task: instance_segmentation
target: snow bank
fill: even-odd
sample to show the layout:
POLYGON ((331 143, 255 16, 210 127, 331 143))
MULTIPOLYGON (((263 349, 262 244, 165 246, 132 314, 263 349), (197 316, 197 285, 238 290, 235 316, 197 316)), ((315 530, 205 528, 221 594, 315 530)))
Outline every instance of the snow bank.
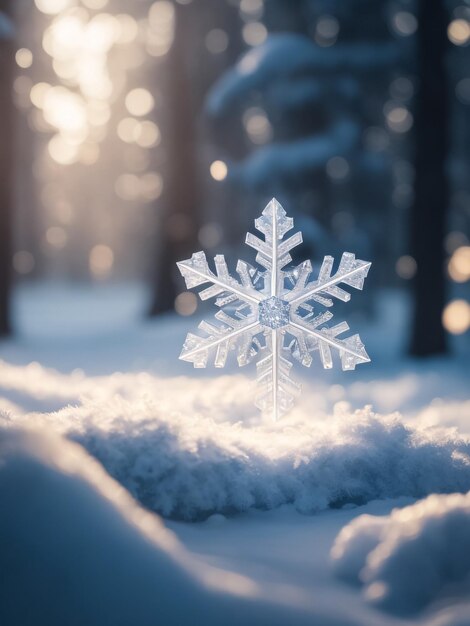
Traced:
POLYGON ((354 625, 360 623, 337 612, 338 620, 328 618, 320 608, 313 614, 294 604, 283 587, 276 587, 269 601, 267 591, 248 578, 213 568, 192 557, 154 515, 140 508, 125 490, 117 483, 79 446, 55 436, 11 429, 0 431, 0 623, 7 626, 128 626, 135 623, 141 626, 187 626, 204 623, 208 626, 269 624, 275 626, 289 624, 304 625, 313 623, 354 625))
MULTIPOLYGON (((398 415, 384 416, 374 414, 369 407, 351 414, 346 404, 338 403, 335 415, 326 420, 315 419, 312 413, 300 408, 277 423, 259 423, 247 428, 237 420, 236 405, 223 404, 227 380, 204 381, 204 393, 211 397, 219 396, 219 421, 189 402, 172 411, 169 401, 125 399, 118 395, 103 400, 95 399, 85 401, 82 406, 65 408, 55 413, 0 418, 0 424, 9 426, 26 422, 48 427, 81 444, 123 485, 145 506, 168 517, 189 520, 202 519, 214 513, 230 514, 251 508, 270 509, 292 502, 300 512, 311 513, 334 507, 365 503, 375 499, 407 496, 418 498, 436 492, 466 491, 470 489, 470 442, 451 430, 406 426, 398 415)), ((246 392, 246 381, 233 377, 231 395, 242 397, 246 392)), ((180 398, 186 396, 183 386, 179 391, 180 398)))
MULTIPOLYGON (((396 613, 407 613, 416 611, 437 600, 442 604, 468 599, 470 591, 470 492, 466 494, 432 495, 417 503, 402 509, 396 509, 387 517, 361 516, 354 520, 339 533, 331 552, 334 570, 339 577, 364 584, 364 595, 370 603, 396 613)), ((433 624, 470 624, 470 605, 448 614, 444 612, 433 624)), ((462 460, 469 465, 468 457, 462 460)))

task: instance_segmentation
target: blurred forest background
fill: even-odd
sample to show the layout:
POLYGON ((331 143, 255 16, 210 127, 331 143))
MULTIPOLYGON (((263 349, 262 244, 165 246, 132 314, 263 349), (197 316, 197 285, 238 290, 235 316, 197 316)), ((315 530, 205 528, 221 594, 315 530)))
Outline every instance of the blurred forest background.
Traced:
POLYGON ((374 263, 366 304, 371 315, 385 290, 410 297, 409 352, 420 357, 446 352, 449 333, 461 336, 470 330, 470 115, 470 0, 133 0, 0 0, 0 279, 0 331, 7 335, 15 326, 11 313, 12 290, 18 285, 52 281, 70 284, 139 282, 148 286, 150 316, 175 311, 181 315, 193 315, 198 304, 195 295, 184 291, 174 263, 197 250, 246 257, 242 244, 247 231, 272 195, 279 199, 305 236, 298 256, 321 262, 323 255, 350 251, 374 263))

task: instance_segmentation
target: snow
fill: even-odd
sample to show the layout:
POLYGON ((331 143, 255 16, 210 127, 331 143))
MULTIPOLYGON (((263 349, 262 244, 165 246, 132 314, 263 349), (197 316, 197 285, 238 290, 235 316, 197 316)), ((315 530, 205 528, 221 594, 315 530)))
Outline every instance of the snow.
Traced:
MULTIPOLYGON (((141 399, 126 400, 112 392, 106 399, 92 399, 79 406, 67 407, 57 412, 0 419, 5 427, 26 423, 56 431, 79 443, 104 465, 107 471, 130 491, 144 506, 167 517, 190 520, 204 519, 213 513, 237 513, 252 508, 267 510, 292 503, 298 511, 310 514, 330 508, 367 503, 372 500, 405 496, 418 498, 434 492, 444 493, 470 490, 470 442, 451 431, 406 426, 398 416, 379 416, 367 408, 351 413, 340 404, 335 414, 320 424, 302 409, 276 423, 264 422, 244 428, 235 414, 226 413, 225 420, 218 422, 188 405, 177 410, 167 400, 163 404, 151 399, 149 387, 141 399)), ((216 379, 206 382, 199 394, 208 393, 210 397, 222 396, 225 380, 220 386, 216 379)), ((165 380, 167 393, 181 394, 184 380, 165 380)), ((232 382, 234 395, 242 395, 246 384, 244 378, 232 382)))
MULTIPOLYGON (((305 608, 293 605, 288 593, 278 586, 274 594, 248 578, 212 567, 190 555, 171 532, 164 528, 159 519, 138 506, 121 486, 110 478, 102 468, 79 447, 49 434, 12 430, 0 434, 0 499, 2 506, 0 525, 1 582, 0 587, 0 623, 10 626, 58 626, 151 625, 156 623, 181 626, 193 624, 228 625, 268 623, 281 626, 293 617, 298 624, 310 624, 312 617, 305 608)), ((336 623, 325 618, 325 623, 336 623)))
MULTIPOLYGON (((417 611, 430 603, 448 603, 468 599, 470 588, 470 492, 465 494, 433 495, 408 507, 394 510, 387 517, 359 516, 342 530, 336 540, 331 553, 337 575, 350 581, 362 583, 364 587, 364 596, 370 603, 397 613, 405 614, 417 611)), ((468 456, 464 462, 470 464, 468 456)), ((469 620, 470 611, 466 613, 469 620)))
POLYGON ((158 322, 136 323, 135 317, 144 308, 143 292, 116 286, 94 288, 24 288, 17 293, 18 338, 0 345, 0 503, 0 622, 9 626, 128 623, 196 623, 297 624, 466 626, 470 620, 464 584, 468 503, 468 496, 433 496, 435 504, 421 509, 409 508, 419 496, 469 491, 469 445, 468 341, 459 338, 461 356, 418 362, 396 358, 403 341, 403 302, 394 295, 381 295, 379 323, 361 327, 375 364, 358 372, 323 371, 319 363, 303 373, 304 393, 293 413, 277 423, 261 421, 252 404, 254 393, 250 370, 245 377, 229 362, 223 377, 206 370, 191 371, 177 357, 189 320, 167 317, 158 322), (386 583, 389 603, 360 592, 357 581, 366 561, 370 578, 362 582, 366 591, 375 583, 386 583), (463 575, 449 586, 448 572, 455 565, 463 575), (331 563, 329 553, 335 543, 345 548, 331 563), (166 530, 149 508, 164 513, 166 530), (377 549, 382 556, 375 562, 368 558, 377 549))

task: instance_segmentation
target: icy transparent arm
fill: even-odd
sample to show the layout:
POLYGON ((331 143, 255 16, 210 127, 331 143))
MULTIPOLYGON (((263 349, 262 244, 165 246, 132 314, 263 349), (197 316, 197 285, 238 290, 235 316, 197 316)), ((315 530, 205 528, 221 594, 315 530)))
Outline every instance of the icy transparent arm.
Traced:
POLYGON ((311 300, 316 301, 325 306, 329 307, 333 305, 333 296, 345 302, 349 301, 351 297, 349 293, 337 285, 342 284, 361 290, 363 289, 364 282, 372 263, 356 259, 354 254, 345 252, 342 256, 338 271, 331 276, 334 260, 330 255, 324 258, 317 281, 307 282, 312 270, 310 262, 302 263, 297 269, 298 277, 294 288, 285 296, 285 300, 297 307, 311 300))
POLYGON ((221 310, 214 317, 223 324, 217 325, 204 321, 199 324, 199 328, 207 335, 201 336, 188 332, 180 357, 184 361, 192 362, 195 368, 203 368, 207 365, 211 352, 215 351, 214 363, 216 367, 221 368, 225 365, 229 351, 233 346, 238 345, 238 361, 240 366, 245 365, 251 360, 256 353, 253 343, 253 337, 262 330, 258 322, 254 317, 241 320, 236 320, 221 310))
POLYGON ((273 296, 277 294, 283 279, 282 268, 291 261, 290 250, 302 242, 302 236, 299 231, 284 241, 285 234, 293 228, 293 219, 288 217, 283 208, 277 200, 272 199, 265 208, 260 217, 254 221, 256 229, 264 235, 264 241, 250 232, 246 237, 246 243, 257 251, 256 261, 268 271, 269 295, 273 296))
POLYGON ((272 414, 274 421, 292 408, 295 396, 300 392, 300 385, 290 378, 290 371, 293 364, 281 355, 284 348, 282 335, 275 331, 271 334, 267 334, 267 342, 268 354, 257 363, 257 380, 259 388, 259 392, 256 398, 256 405, 263 413, 272 414))
POLYGON ((216 255, 215 260, 216 274, 210 269, 204 252, 198 252, 193 254, 191 258, 177 263, 179 269, 189 289, 208 283, 212 285, 198 293, 201 299, 205 300, 212 297, 221 296, 217 302, 221 306, 237 299, 250 304, 256 304, 263 299, 262 294, 253 287, 250 277, 248 265, 242 262, 238 263, 237 270, 241 278, 241 284, 229 274, 226 262, 223 255, 216 255), (233 297, 226 300, 229 296, 233 297))
POLYGON ((294 336, 296 340, 293 355, 304 365, 308 367, 311 363, 310 352, 318 348, 324 369, 331 369, 333 365, 331 349, 336 349, 340 356, 343 370, 354 370, 357 364, 369 362, 370 359, 358 334, 353 335, 344 339, 338 339, 339 335, 350 329, 346 322, 342 322, 334 326, 319 328, 322 324, 327 322, 332 318, 332 314, 327 311, 309 322, 297 315, 293 315, 287 331, 294 336))

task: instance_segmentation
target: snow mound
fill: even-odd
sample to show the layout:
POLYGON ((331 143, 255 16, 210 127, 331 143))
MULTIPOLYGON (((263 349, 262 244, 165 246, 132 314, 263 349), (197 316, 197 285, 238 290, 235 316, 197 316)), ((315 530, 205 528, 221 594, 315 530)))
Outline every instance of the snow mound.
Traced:
MULTIPOLYGON (((417 503, 402 509, 396 509, 387 517, 361 516, 354 520, 340 532, 330 553, 336 575, 350 581, 360 582, 365 585, 364 595, 369 602, 392 612, 404 614, 417 611, 436 600, 442 602, 468 599, 470 589, 470 492, 466 494, 432 495, 417 503)), ((462 612, 462 623, 458 617, 459 611, 449 622, 443 618, 435 623, 468 624, 470 615, 468 608, 462 612)))
MULTIPOLYGON (((82 406, 65 408, 55 413, 0 418, 0 425, 29 423, 50 428, 81 444, 123 485, 146 507, 174 519, 199 520, 215 513, 231 514, 252 508, 272 509, 292 502, 300 512, 310 513, 351 504, 361 504, 376 499, 406 496, 417 498, 433 493, 463 492, 470 489, 470 442, 449 429, 423 428, 405 425, 398 415, 384 416, 374 414, 369 407, 351 414, 346 404, 338 403, 335 415, 326 420, 316 419, 302 408, 276 423, 266 422, 246 428, 231 415, 232 407, 225 407, 226 421, 217 421, 187 405, 186 409, 172 411, 167 402, 162 405, 150 400, 126 400, 116 395, 103 401, 98 399, 86 401, 82 406)), ((226 386, 226 381, 204 383, 207 392, 212 395, 226 386)), ((243 396, 244 385, 233 379, 233 392, 243 396)))
POLYGON ((79 446, 54 435, 9 429, 0 431, 0 500, 2 507, 0 518, 0 623, 7 626, 127 626, 131 624, 177 626, 204 624, 208 626, 270 624, 277 626, 288 624, 307 625, 318 619, 324 624, 358 625, 357 621, 340 615, 339 621, 330 619, 320 607, 314 616, 295 603, 282 586, 270 594, 249 578, 214 568, 195 558, 183 548, 174 535, 164 527, 156 516, 140 508, 127 492, 117 483, 79 446))

